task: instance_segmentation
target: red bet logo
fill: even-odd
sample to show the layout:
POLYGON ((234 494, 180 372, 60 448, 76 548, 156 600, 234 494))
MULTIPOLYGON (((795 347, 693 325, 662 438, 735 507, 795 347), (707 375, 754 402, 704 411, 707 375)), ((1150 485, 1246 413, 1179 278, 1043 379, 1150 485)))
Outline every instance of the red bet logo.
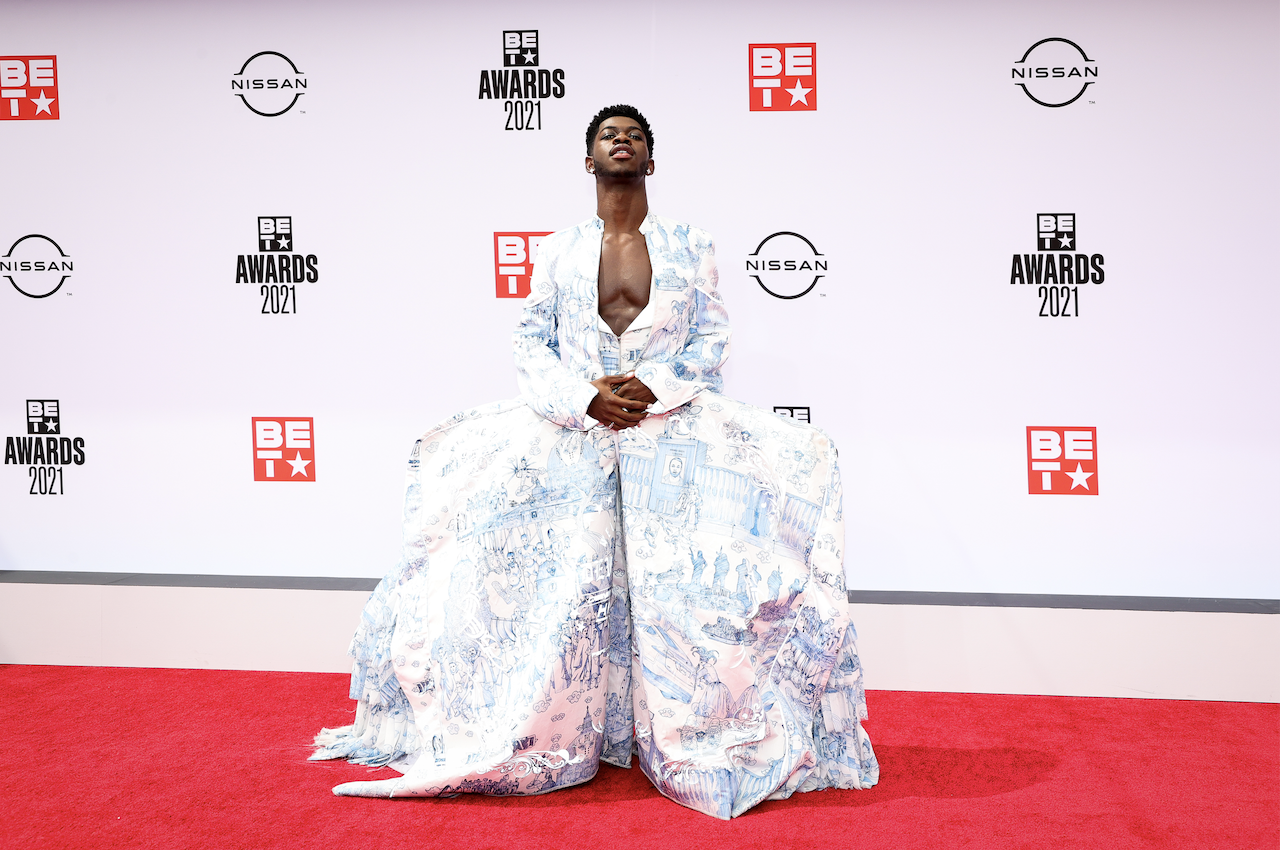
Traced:
POLYGON ((789 44, 749 44, 749 111, 815 111, 817 107, 817 66, 816 43, 793 43, 789 44))
POLYGON ((494 234, 496 285, 496 297, 501 298, 526 298, 530 291, 532 270, 540 242, 550 232, 505 232, 494 234))
POLYGON ((1028 426, 1027 431, 1029 494, 1098 495, 1096 427, 1046 427, 1028 426))
POLYGON ((313 419, 309 417, 252 417, 254 481, 315 481, 313 425, 313 419))
POLYGON ((55 120, 59 118, 56 56, 0 56, 0 120, 55 120))

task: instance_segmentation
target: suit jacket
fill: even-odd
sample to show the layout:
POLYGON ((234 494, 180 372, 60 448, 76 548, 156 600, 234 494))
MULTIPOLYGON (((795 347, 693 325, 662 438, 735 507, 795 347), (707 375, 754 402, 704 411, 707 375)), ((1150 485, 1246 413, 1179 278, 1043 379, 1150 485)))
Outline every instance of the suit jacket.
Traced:
MULTIPOLYGON (((522 399, 545 418, 565 427, 586 430, 599 424, 586 412, 597 391, 588 383, 604 375, 599 350, 598 311, 598 280, 604 224, 597 216, 573 228, 550 235, 541 244, 522 318, 514 333, 514 350, 522 399)), ((649 213, 641 225, 652 268, 653 330, 634 372, 659 400, 648 408, 651 414, 664 413, 684 404, 703 391, 721 389, 720 368, 727 358, 730 333, 727 314, 718 292, 713 240, 705 231, 649 213)))

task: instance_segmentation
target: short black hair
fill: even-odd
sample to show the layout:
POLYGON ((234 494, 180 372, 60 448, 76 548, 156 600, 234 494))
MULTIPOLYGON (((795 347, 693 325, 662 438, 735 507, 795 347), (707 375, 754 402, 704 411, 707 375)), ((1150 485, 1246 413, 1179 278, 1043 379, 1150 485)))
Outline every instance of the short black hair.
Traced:
POLYGON ((602 109, 596 114, 587 128, 586 137, 586 152, 590 156, 595 138, 599 131, 600 126, 606 118, 617 116, 627 117, 637 121, 645 135, 649 152, 651 156, 654 148, 653 135, 648 121, 639 110, 629 104, 616 104, 602 109))

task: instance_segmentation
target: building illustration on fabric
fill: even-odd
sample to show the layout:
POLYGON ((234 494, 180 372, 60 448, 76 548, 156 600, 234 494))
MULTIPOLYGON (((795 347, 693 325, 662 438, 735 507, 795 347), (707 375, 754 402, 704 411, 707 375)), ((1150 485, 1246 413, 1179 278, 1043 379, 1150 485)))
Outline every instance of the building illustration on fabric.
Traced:
MULTIPOLYGON (((477 538, 485 551, 498 551, 506 542, 506 538, 514 531, 552 530, 548 524, 551 520, 576 515, 588 504, 604 504, 611 507, 615 496, 606 483, 589 479, 565 459, 572 458, 572 463, 598 461, 599 451, 578 435, 566 434, 550 453, 547 468, 540 468, 523 456, 510 463, 511 479, 507 484, 497 483, 467 500, 465 511, 456 518, 459 541, 477 538)), ((445 475, 452 470, 446 465, 445 475)))
MULTIPOLYGON (((634 448, 620 452, 623 502, 629 507, 649 511, 668 518, 679 516, 688 520, 690 525, 706 524, 736 538, 769 547, 776 544, 797 555, 802 553, 815 532, 822 508, 817 504, 788 493, 782 494, 768 487, 763 478, 706 462, 707 443, 696 439, 681 439, 665 436, 657 440, 652 454, 634 448)), ((716 566, 717 583, 722 577, 722 571, 716 566)))
MULTIPOLYGON (((444 526, 457 543, 457 560, 441 562, 448 576, 443 608, 443 631, 432 631, 430 610, 412 606, 400 612, 410 635, 393 661, 398 679, 407 681, 417 710, 441 716, 444 734, 434 734, 420 759, 428 768, 467 764, 475 776, 442 786, 440 793, 469 792, 492 794, 536 793, 585 781, 595 774, 604 744, 603 681, 608 659, 613 543, 603 534, 581 529, 580 523, 610 516, 616 500, 616 478, 600 474, 599 450, 582 432, 561 431, 548 448, 538 437, 520 448, 505 441, 472 444, 451 457, 434 442, 416 446, 410 469, 419 474, 426 465, 432 478, 471 477, 477 468, 496 470, 486 486, 462 498, 454 511, 443 509, 426 519, 427 526, 444 526), (508 735, 503 705, 527 705, 537 714, 550 714, 552 734, 508 735), (566 741, 565 705, 581 712, 574 737, 566 741)), ((417 514, 421 490, 411 488, 406 504, 417 514)), ((422 569, 429 567, 430 553, 423 551, 422 569)), ((629 741, 630 727, 614 732, 629 741)))
MULTIPOLYGON (((852 629, 829 618, 823 619, 812 605, 791 606, 802 590, 794 585, 784 599, 762 605, 743 632, 741 653, 746 653, 750 667, 768 674, 735 694, 716 672, 722 652, 696 644, 684 649, 680 626, 647 609, 643 624, 637 627, 636 640, 645 647, 641 678, 648 695, 637 716, 637 733, 642 770, 664 783, 667 795, 696 809, 715 805, 731 787, 742 797, 764 799, 782 780, 784 760, 772 757, 761 741, 784 734, 790 720, 812 723, 825 691, 814 679, 815 671, 832 670, 828 690, 849 691, 840 695, 854 700, 861 670, 853 645, 852 629), (654 713, 669 718, 684 717, 676 732, 683 759, 673 761, 648 744, 644 731, 646 715, 652 729, 654 713), (807 717, 791 718, 787 708, 798 708, 807 717), (714 766, 729 754, 729 762, 722 767, 714 766)), ((823 739, 824 754, 852 770, 867 769, 871 763, 858 737, 856 724, 846 721, 823 739)))
MULTIPOLYGON (((628 522, 628 553, 645 562, 642 580, 630 586, 639 668, 632 680, 637 690, 637 742, 642 769, 673 799, 700 810, 714 809, 731 795, 739 800, 764 799, 791 771, 778 746, 793 722, 811 726, 825 692, 820 671, 833 670, 827 684, 856 706, 861 673, 848 624, 818 610, 816 589, 829 583, 843 589, 841 578, 815 571, 807 581, 799 575, 814 548, 834 549, 834 540, 816 539, 824 505, 788 491, 804 488, 816 465, 811 444, 789 444, 787 429, 772 430, 770 418, 744 412, 719 424, 717 440, 702 439, 709 422, 697 404, 684 413, 667 417, 662 433, 648 440, 642 432, 625 431, 618 450, 623 506, 628 522), (758 672, 747 680, 731 672, 744 667, 758 672), (653 744, 657 729, 667 728, 662 747, 653 744), (765 458, 764 445, 776 447, 776 458, 765 458)), ((853 718, 836 720, 833 731, 822 738, 822 749, 849 771, 867 770, 872 762, 853 718)), ((834 495, 823 490, 814 496, 826 502, 834 495)))

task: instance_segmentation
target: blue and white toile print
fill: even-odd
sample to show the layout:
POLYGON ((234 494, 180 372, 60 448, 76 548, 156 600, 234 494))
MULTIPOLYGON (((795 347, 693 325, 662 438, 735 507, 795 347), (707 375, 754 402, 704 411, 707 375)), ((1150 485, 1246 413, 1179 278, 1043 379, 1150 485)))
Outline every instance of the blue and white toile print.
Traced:
POLYGON ((363 796, 444 796, 458 793, 535 794, 579 784, 593 777, 601 760, 628 767, 633 754, 659 791, 681 804, 723 819, 740 814, 761 801, 826 787, 867 788, 878 779, 878 765, 864 730, 865 695, 843 583, 841 491, 835 449, 821 430, 721 397, 719 370, 726 357, 730 330, 718 293, 712 241, 703 231, 651 215, 642 224, 654 273, 651 326, 634 369, 659 399, 642 425, 618 433, 599 426, 586 412, 605 364, 634 359, 624 340, 598 333, 596 280, 603 224, 598 218, 545 240, 515 345, 523 398, 461 413, 422 436, 410 456, 406 487, 403 560, 374 591, 352 642, 355 725, 320 733, 316 758, 347 758, 362 764, 390 764, 404 774, 397 779, 341 785, 334 793, 363 796))

